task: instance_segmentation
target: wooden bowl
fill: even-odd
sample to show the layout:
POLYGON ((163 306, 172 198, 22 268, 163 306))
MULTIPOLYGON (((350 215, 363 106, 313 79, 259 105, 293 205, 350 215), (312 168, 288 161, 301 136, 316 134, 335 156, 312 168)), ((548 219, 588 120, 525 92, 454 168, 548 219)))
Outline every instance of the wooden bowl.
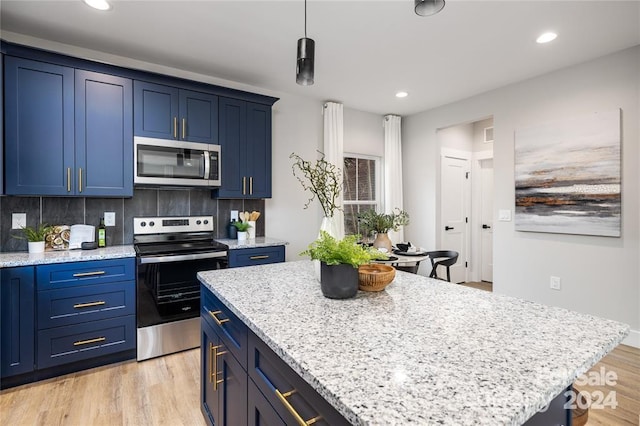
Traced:
POLYGON ((367 264, 359 267, 358 271, 359 279, 359 290, 375 292, 384 290, 387 285, 393 281, 396 272, 395 268, 389 265, 381 264, 367 264))

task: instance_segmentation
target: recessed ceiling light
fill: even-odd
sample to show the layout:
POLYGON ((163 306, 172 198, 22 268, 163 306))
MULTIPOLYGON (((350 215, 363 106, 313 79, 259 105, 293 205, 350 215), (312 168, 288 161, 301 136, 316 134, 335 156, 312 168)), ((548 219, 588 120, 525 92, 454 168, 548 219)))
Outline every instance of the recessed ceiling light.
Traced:
POLYGON ((91 7, 102 11, 106 11, 111 9, 111 5, 105 0, 83 0, 85 4, 86 4, 91 7))
POLYGON ((408 93, 404 91, 400 91, 396 93, 395 96, 399 98, 403 98, 408 96, 408 93))
POLYGON ((546 32, 539 36, 536 40, 537 43, 542 44, 550 42, 556 39, 557 35, 556 33, 552 32, 546 32))

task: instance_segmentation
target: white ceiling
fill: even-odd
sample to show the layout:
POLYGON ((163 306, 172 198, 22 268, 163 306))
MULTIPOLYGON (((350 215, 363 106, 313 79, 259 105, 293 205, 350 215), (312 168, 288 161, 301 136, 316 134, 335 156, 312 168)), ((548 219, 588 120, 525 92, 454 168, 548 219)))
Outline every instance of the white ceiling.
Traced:
POLYGON ((112 11, 97 12, 79 1, 58 1, 2 0, 0 8, 2 30, 132 58, 273 90, 325 100, 339 101, 352 108, 381 114, 392 113, 407 115, 445 104, 515 82, 640 44, 640 1, 469 1, 449 0, 441 13, 430 18, 414 15, 412 0, 364 1, 308 0, 308 36, 316 40, 315 84, 306 88, 295 84, 296 41, 304 35, 304 0, 260 1, 136 1, 126 0, 112 1, 112 11), (537 45, 534 38, 547 29, 559 33, 558 39, 547 45, 537 45), (393 96, 399 90, 409 91, 409 97, 400 100, 393 96))

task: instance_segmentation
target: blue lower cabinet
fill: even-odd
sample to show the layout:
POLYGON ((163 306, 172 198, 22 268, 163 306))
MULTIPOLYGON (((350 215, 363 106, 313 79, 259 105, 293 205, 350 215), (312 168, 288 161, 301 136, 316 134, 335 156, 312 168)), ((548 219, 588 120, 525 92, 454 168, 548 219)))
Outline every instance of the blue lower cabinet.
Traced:
POLYGON ((235 249, 229 250, 228 259, 228 263, 229 267, 238 267, 285 262, 285 245, 281 246, 271 246, 255 248, 235 249))
POLYGON ((248 382, 248 424, 258 426, 284 426, 286 425, 272 405, 267 400, 257 387, 251 378, 248 382))
POLYGON ((39 369, 75 362, 128 350, 135 349, 136 335, 136 324, 135 315, 127 316, 64 327, 59 327, 38 331, 38 355, 37 364, 39 369))
POLYGON ((202 321, 201 365, 202 369, 201 388, 201 408, 206 421, 210 425, 219 426, 223 425, 228 426, 247 425, 247 373, 226 346, 214 330, 207 322, 202 321))
POLYGON ((0 286, 0 377, 4 378, 34 371, 35 298, 34 267, 18 267, 16 268, 8 268, 0 270, 1 279, 0 286))

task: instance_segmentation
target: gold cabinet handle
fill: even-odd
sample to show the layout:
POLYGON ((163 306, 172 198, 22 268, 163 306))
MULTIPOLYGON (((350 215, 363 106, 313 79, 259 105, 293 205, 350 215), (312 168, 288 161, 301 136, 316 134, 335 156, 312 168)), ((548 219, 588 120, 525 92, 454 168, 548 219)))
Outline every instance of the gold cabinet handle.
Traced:
POLYGON ((210 341, 209 350, 209 382, 212 383, 215 376, 214 376, 213 372, 215 371, 213 365, 215 361, 215 350, 220 346, 214 346, 210 341))
POLYGON ((222 373, 218 371, 217 357, 223 355, 227 353, 227 351, 218 352, 218 350, 224 346, 222 345, 214 345, 210 342, 210 356, 209 365, 210 369, 209 376, 209 382, 213 384, 213 390, 216 391, 220 383, 224 382, 224 380, 218 380, 217 375, 222 373))
POLYGON ((253 193, 253 178, 251 175, 250 180, 250 187, 249 194, 252 195, 253 193))
POLYGON ((258 255, 254 256, 252 256, 251 255, 250 260, 256 260, 267 259, 271 256, 267 255, 258 255))
POLYGON ((71 192, 71 169, 69 166, 67 169, 67 192, 71 192))
POLYGON ((103 271, 93 271, 91 272, 79 273, 73 274, 73 277, 83 277, 92 276, 103 275, 107 272, 103 271))
POLYGON ((94 343, 105 341, 107 339, 104 337, 100 337, 98 338, 90 339, 81 341, 77 341, 72 344, 75 346, 79 346, 94 343))
POLYGON ((79 168, 79 183, 78 181, 79 187, 79 192, 82 192, 82 168, 79 168))
POLYGON ((221 319, 218 319, 216 315, 220 314, 223 312, 219 310, 217 311, 209 311, 210 316, 213 318, 216 323, 220 326, 225 323, 231 321, 227 318, 221 319))
POLYGON ((298 392, 295 389, 288 392, 282 393, 276 388, 275 391, 276 395, 278 398, 300 426, 305 426, 313 424, 323 418, 319 416, 310 419, 305 421, 288 401, 286 398, 298 392))
POLYGON ((185 140, 186 138, 186 118, 182 118, 182 139, 185 140))
POLYGON ((175 139, 179 138, 177 136, 177 117, 174 116, 173 119, 173 135, 174 139, 175 139))
POLYGON ((243 187, 242 191, 243 195, 246 195, 246 177, 247 176, 243 177, 243 187))
POLYGON ((104 301, 95 301, 97 302, 93 302, 77 304, 73 305, 74 308, 78 309, 82 308, 98 306, 104 305, 107 303, 104 301))

